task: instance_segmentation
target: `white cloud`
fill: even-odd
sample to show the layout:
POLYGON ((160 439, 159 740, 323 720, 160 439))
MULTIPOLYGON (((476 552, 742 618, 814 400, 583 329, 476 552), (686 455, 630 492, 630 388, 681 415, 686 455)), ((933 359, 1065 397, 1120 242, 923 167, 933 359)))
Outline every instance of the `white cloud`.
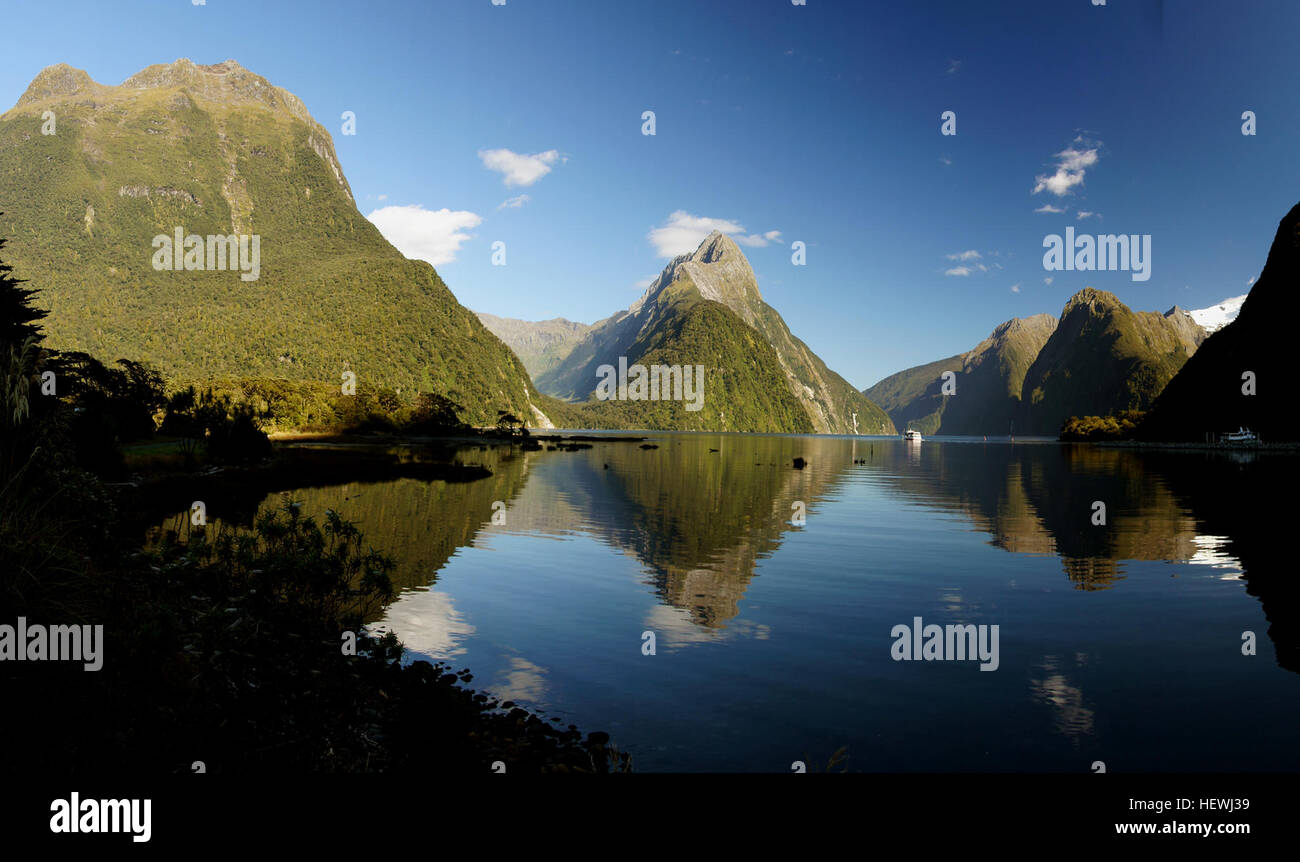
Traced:
POLYGON ((1044 279, 1045 284, 1049 286, 1054 282, 1054 277, 1049 276, 1044 279))
POLYGON ((1055 207, 1049 204, 1044 204, 1044 205, 1034 210, 1035 213, 1044 213, 1057 214, 1065 212, 1064 208, 1055 207))
POLYGON ((482 218, 473 212, 444 209, 434 211, 426 210, 420 205, 390 206, 374 210, 367 217, 380 231, 383 236, 408 258, 424 260, 436 266, 453 261, 462 244, 472 237, 466 232, 482 223, 482 218))
POLYGON ((949 65, 947 70, 947 74, 952 75, 959 71, 962 65, 963 61, 958 59, 949 60, 949 65))
POLYGON ((1021 286, 1019 282, 1010 287, 1010 291, 1017 294, 1020 293, 1021 286))
POLYGON ((746 234, 744 226, 732 220, 696 216, 683 210, 677 210, 671 214, 665 224, 650 231, 647 237, 654 245, 658 254, 664 257, 672 257, 693 252, 707 236, 715 230, 727 235, 739 244, 751 247, 765 247, 780 240, 781 232, 773 230, 760 234, 746 234))
POLYGON ((1100 218, 1100 214, 1096 213, 1092 211, 1077 211, 1077 218, 1080 220, 1086 219, 1092 217, 1096 217, 1100 218))
MULTIPOLYGON (((959 261, 960 265, 944 270, 944 276, 965 277, 978 273, 988 273, 994 270, 1002 270, 1002 265, 996 262, 989 264, 980 262, 984 256, 978 251, 971 249, 945 255, 948 260, 959 261)), ((985 253, 993 257, 1001 256, 999 252, 993 251, 985 253)))
POLYGON ((1035 178, 1034 195, 1045 190, 1059 197, 1070 194, 1073 187, 1082 184, 1085 178, 1086 171, 1098 162, 1098 151, 1097 147, 1080 148, 1070 147, 1056 154, 1057 164, 1055 172, 1051 175, 1040 175, 1035 178))
POLYGON ((508 149, 495 149, 493 150, 479 150, 478 155, 487 169, 501 173, 505 186, 531 186, 551 171, 554 164, 561 160, 557 149, 530 155, 515 153, 508 149))
POLYGON ((499 210, 506 208, 512 208, 516 209, 520 208, 532 198, 527 194, 522 194, 515 197, 510 198, 500 204, 497 208, 499 210))
POLYGON ((378 195, 377 200, 382 201, 388 200, 387 199, 387 194, 382 194, 378 195))
POLYGON ((941 156, 939 159, 940 162, 946 166, 952 166, 952 159, 947 156, 941 156))

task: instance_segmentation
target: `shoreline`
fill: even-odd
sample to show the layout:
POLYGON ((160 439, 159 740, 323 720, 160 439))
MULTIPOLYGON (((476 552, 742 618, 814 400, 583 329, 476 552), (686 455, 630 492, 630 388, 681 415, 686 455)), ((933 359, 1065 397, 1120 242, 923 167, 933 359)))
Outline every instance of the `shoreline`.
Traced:
POLYGON ((1185 442, 1128 441, 1067 441, 1076 444, 1093 445, 1109 448, 1185 451, 1199 451, 1221 453, 1267 452, 1300 453, 1300 442, 1274 443, 1218 444, 1185 442))

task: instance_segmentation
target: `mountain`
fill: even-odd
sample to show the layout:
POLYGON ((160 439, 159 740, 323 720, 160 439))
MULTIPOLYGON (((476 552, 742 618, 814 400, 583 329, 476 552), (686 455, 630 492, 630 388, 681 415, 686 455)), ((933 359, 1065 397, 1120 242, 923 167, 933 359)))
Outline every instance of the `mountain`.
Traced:
POLYGON ((1235 320, 1247 295, 1242 295, 1226 299, 1213 307, 1188 311, 1186 313, 1208 333, 1213 333, 1235 320))
POLYGON ((926 435, 939 433, 942 411, 945 400, 940 391, 942 376, 946 371, 960 372, 965 354, 959 354, 951 357, 900 371, 883 379, 863 392, 865 396, 885 410, 898 429, 917 429, 926 435))
POLYGON ((1089 287, 1079 292, 1067 302, 1055 330, 1026 373, 1022 393, 1022 419, 1016 424, 1026 434, 1055 435, 1070 416, 1108 415, 1128 410, 1146 410, 1205 338, 1204 332, 1177 306, 1167 314, 1132 311, 1112 294, 1089 287))
POLYGON ((524 366, 450 291, 431 265, 403 257, 359 211, 329 135, 297 97, 230 61, 204 67, 183 58, 171 64, 150 66, 117 86, 99 85, 83 71, 62 64, 42 70, 13 108, 0 117, 0 234, 8 237, 9 263, 39 291, 51 347, 88 352, 110 362, 120 357, 146 361, 176 383, 221 378, 273 377, 336 383, 351 369, 359 385, 439 392, 466 406, 466 419, 492 424, 500 408, 545 426, 524 366), (179 229, 184 239, 173 256, 159 258, 179 229), (235 236, 234 246, 204 239, 235 236))
MULTIPOLYGON (((1162 315, 1162 316, 1174 330, 1187 349, 1190 355, 1195 352, 1208 336, 1208 330, 1198 322, 1197 315, 1207 310, 1203 309, 1194 312, 1185 310, 1176 305, 1162 315)), ((1151 314, 1145 312, 1141 314, 1151 314)))
POLYGON ((1146 410, 1177 371, 1205 339, 1205 332, 1189 314, 1176 306, 1167 313, 1134 312, 1109 293, 1086 287, 1068 301, 1059 319, 1043 314, 1002 323, 972 351, 893 374, 865 391, 865 395, 883 406, 897 425, 915 428, 925 434, 963 435, 1006 434, 1012 430, 1025 435, 1055 435, 1069 416, 1108 415, 1129 409, 1146 410), (953 394, 943 394, 943 372, 953 371, 953 394))
POLYGON ((790 331, 778 313, 763 301, 755 275, 735 241, 715 230, 694 252, 676 257, 631 307, 593 325, 561 362, 535 379, 542 392, 573 401, 588 401, 583 410, 593 425, 619 422, 628 426, 710 430, 836 433, 894 433, 888 415, 832 370, 790 331), (672 401, 599 401, 590 399, 601 380, 600 367, 618 364, 621 356, 631 364, 686 364, 704 367, 706 395, 699 410, 691 413, 672 401))
POLYGON ((1056 319, 1045 313, 1024 319, 1016 318, 997 326, 989 336, 969 352, 891 375, 865 391, 866 396, 883 407, 897 426, 913 428, 925 434, 963 435, 1005 434, 1020 414, 1022 386, 1026 372, 1055 329, 1056 319), (945 395, 943 373, 953 371, 953 394, 945 395))
POLYGON ((1300 204, 1295 205, 1280 222, 1261 275, 1248 294, 1235 320, 1210 335, 1164 390, 1138 432, 1147 439, 1201 442, 1207 433, 1223 433, 1244 426, 1257 432, 1265 441, 1298 440, 1291 368, 1292 323, 1300 307, 1295 294, 1300 281, 1300 204), (1253 375, 1253 394, 1248 394, 1248 375, 1253 375))
POLYGON ((565 358, 591 326, 559 318, 535 322, 501 317, 481 312, 475 312, 480 321, 518 356, 532 379, 548 371, 565 358))

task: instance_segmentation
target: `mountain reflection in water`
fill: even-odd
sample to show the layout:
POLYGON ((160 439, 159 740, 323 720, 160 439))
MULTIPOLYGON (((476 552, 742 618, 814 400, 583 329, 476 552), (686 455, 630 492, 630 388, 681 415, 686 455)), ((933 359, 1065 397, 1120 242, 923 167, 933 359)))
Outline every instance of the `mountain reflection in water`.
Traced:
MULTIPOLYGON (((786 771, 793 759, 823 765, 838 747, 849 745, 849 769, 869 771, 1087 771, 1096 758, 1115 770, 1266 771, 1300 769, 1288 718, 1300 702, 1296 598, 1280 489, 1294 487, 1295 459, 1278 455, 1239 460, 1205 453, 1161 453, 1037 442, 874 438, 654 434, 658 449, 607 441, 576 452, 467 447, 455 457, 490 468, 492 477, 465 483, 405 479, 294 489, 308 514, 334 508, 363 528, 368 542, 399 560, 400 598, 370 623, 397 632, 413 658, 443 659, 474 670, 476 686, 611 732, 640 769, 786 771), (984 674, 971 662, 894 662, 889 630, 917 616, 931 624, 999 624, 1002 656, 998 671, 984 674), (1257 634, 1257 656, 1241 654, 1246 631, 1257 634), (1241 721, 1247 703, 1250 733, 1223 734, 1241 721), (1106 525, 1092 523, 1096 501, 1106 504, 1106 525), (642 654, 646 631, 655 634, 655 655, 642 654)), ((281 495, 264 495, 235 517, 281 503, 281 495)), ((180 513, 152 533, 185 523, 180 513)))

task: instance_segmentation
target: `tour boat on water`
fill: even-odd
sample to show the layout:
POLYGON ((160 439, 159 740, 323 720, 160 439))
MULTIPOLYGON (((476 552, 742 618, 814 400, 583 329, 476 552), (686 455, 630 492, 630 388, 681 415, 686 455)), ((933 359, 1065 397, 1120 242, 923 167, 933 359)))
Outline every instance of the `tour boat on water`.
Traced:
POLYGON ((1258 442, 1258 435, 1248 429, 1240 427, 1237 432, 1229 432, 1223 435, 1222 440, 1225 442, 1258 442))
POLYGON ((905 440, 909 442, 922 442, 922 436, 920 432, 909 428, 904 435, 905 440))

